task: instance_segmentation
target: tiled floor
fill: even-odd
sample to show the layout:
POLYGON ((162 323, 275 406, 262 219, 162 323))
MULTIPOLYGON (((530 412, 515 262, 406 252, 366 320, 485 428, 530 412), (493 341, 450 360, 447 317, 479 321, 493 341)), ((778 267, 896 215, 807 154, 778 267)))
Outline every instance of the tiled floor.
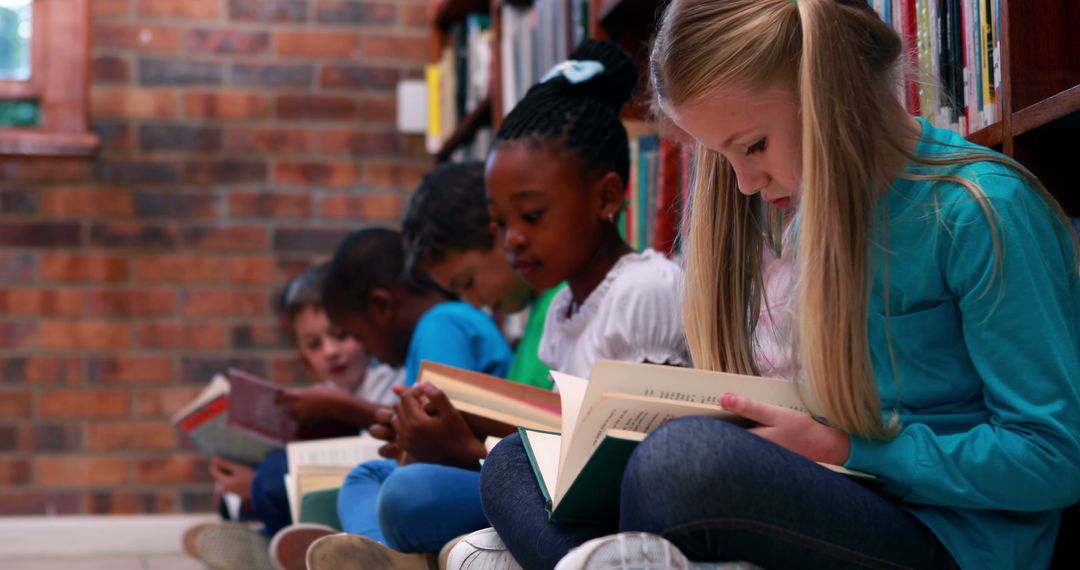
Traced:
POLYGON ((5 570, 206 570, 203 566, 194 560, 182 554, 153 554, 151 555, 99 555, 74 557, 36 558, 0 558, 0 569, 5 570))

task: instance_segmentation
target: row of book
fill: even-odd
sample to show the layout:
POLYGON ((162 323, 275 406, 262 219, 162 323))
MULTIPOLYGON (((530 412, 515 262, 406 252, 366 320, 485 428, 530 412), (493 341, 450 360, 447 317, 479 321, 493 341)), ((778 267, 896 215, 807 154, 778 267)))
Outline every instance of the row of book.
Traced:
POLYGON ((870 5, 904 38, 906 51, 913 60, 917 73, 905 81, 904 98, 909 112, 926 118, 938 126, 950 128, 966 135, 973 133, 1000 120, 1003 106, 1000 43, 1000 0, 869 0, 870 5))
POLYGON ((528 89, 553 67, 566 59, 573 47, 589 36, 589 0, 536 0, 529 6, 523 7, 505 3, 501 6, 501 82, 503 113, 508 113, 524 95, 528 89))
POLYGON ((690 158, 688 151, 668 139, 658 136, 655 124, 635 121, 627 121, 631 161, 630 173, 628 182, 626 207, 620 222, 620 230, 629 245, 636 250, 651 248, 663 253, 674 253, 678 251, 678 239, 683 210, 688 201, 689 173, 690 158))
POLYGON ((448 30, 449 41, 442 51, 439 61, 428 65, 425 70, 428 98, 426 145, 429 152, 437 152, 465 117, 480 106, 490 93, 494 37, 489 14, 476 13, 468 16, 465 21, 452 24, 448 30))

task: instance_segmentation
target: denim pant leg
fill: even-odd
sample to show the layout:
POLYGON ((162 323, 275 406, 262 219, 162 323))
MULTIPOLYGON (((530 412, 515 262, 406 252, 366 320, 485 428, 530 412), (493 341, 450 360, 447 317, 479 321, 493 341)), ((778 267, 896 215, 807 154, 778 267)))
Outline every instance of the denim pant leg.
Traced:
POLYGON ((571 549, 592 538, 614 532, 617 513, 611 513, 611 524, 594 527, 550 523, 543 496, 519 435, 515 434, 506 438, 494 448, 485 460, 481 473, 481 496, 484 512, 517 561, 527 570, 546 570, 551 568, 571 549))
POLYGON ((256 518, 264 524, 266 533, 272 535, 285 526, 289 525, 292 521, 284 480, 284 476, 288 470, 287 457, 284 450, 277 450, 268 454, 257 466, 254 473, 252 483, 252 504, 256 518))
POLYGON ((343 530, 347 533, 366 536, 386 545, 386 543, 379 526, 377 511, 377 500, 384 482, 397 468, 398 464, 392 460, 376 460, 363 463, 354 468, 347 476, 339 493, 337 502, 338 514, 343 530))
POLYGON ((457 537, 489 526, 481 508, 480 493, 480 472, 433 464, 413 464, 397 469, 385 480, 377 502, 379 523, 387 545, 400 552, 417 552, 438 553, 446 543, 457 537))
POLYGON ((620 530, 639 530, 664 535, 692 559, 707 561, 745 560, 767 568, 947 568, 956 566, 950 555, 925 525, 891 500, 866 487, 738 427, 715 419, 696 417, 674 421, 652 433, 634 452, 625 472, 621 494, 620 530))

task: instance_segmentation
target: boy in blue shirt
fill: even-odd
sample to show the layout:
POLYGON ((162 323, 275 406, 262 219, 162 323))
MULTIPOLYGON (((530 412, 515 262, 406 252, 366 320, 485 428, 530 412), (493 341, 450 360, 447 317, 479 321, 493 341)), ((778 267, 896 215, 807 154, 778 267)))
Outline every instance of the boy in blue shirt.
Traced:
MULTIPOLYGON (((372 558, 401 557, 397 564, 427 568, 427 558, 421 554, 404 555, 400 552, 433 553, 454 537, 488 526, 479 501, 479 461, 487 452, 445 395, 429 385, 399 390, 401 401, 393 410, 382 411, 386 424, 381 431, 374 425, 371 433, 391 441, 381 453, 389 458, 404 450, 416 462, 403 467, 391 460, 366 462, 351 471, 338 496, 338 514, 345 532, 365 537, 363 544, 370 546, 372 558)), ((448 300, 446 293, 419 271, 406 268, 402 234, 387 229, 366 229, 350 234, 335 254, 323 291, 323 304, 336 325, 362 341, 373 356, 392 366, 406 366, 405 386, 414 386, 421 362, 429 360, 497 376, 506 376, 513 354, 490 317, 467 304, 448 300)), ((356 560, 359 567, 369 567, 356 560)))

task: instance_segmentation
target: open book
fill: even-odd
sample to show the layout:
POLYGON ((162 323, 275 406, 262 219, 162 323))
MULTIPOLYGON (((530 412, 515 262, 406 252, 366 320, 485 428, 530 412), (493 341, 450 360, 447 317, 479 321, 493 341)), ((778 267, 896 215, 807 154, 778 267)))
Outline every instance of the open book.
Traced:
POLYGON ((423 361, 417 383, 430 383, 444 392, 457 410, 461 412, 475 432, 479 435, 505 436, 513 432, 519 427, 541 430, 557 430, 561 427, 560 396, 554 392, 488 375, 428 361, 423 361))
POLYGON ((203 391, 190 403, 171 417, 173 425, 207 455, 216 455, 248 465, 254 465, 261 461, 267 453, 280 447, 279 444, 247 431, 232 428, 229 423, 230 407, 230 382, 221 374, 215 376, 203 391))
POLYGON ((387 442, 378 440, 367 434, 357 436, 289 443, 286 447, 288 471, 284 477, 286 492, 292 518, 294 523, 301 522, 303 498, 306 494, 315 491, 340 488, 345 478, 352 469, 363 462, 380 458, 377 450, 387 442))
MULTIPOLYGON (((761 401, 807 412, 793 384, 783 380, 655 365, 600 360, 587 380, 551 371, 562 398, 562 428, 560 433, 522 428, 520 434, 554 522, 590 522, 614 512, 617 507, 623 471, 633 449, 645 436, 672 419, 690 416, 707 416, 743 423, 744 419, 721 408, 719 398, 723 392, 732 392, 761 401)), ((839 466, 825 466, 851 476, 873 479, 870 475, 854 472, 839 466)))

